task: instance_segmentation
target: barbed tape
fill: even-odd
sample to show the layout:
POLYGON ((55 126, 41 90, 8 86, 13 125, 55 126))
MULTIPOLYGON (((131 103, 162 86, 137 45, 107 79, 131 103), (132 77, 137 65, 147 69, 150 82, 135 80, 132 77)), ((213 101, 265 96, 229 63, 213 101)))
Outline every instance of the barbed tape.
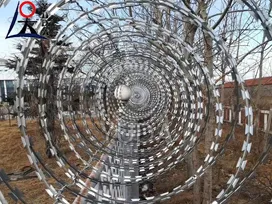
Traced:
MULTIPOLYGON (((136 203, 153 203, 169 199, 176 194, 181 194, 190 188, 223 153, 227 144, 233 133, 234 124, 223 144, 219 144, 223 131, 223 105, 220 100, 219 90, 204 63, 204 59, 194 47, 185 42, 182 36, 176 34, 154 22, 146 22, 148 8, 155 7, 166 10, 170 9, 169 19, 180 21, 185 17, 213 41, 213 48, 222 59, 226 59, 227 65, 232 72, 233 79, 238 83, 244 104, 246 121, 245 136, 241 154, 237 162, 235 173, 231 175, 225 186, 212 203, 223 203, 232 196, 253 173, 257 166, 262 163, 269 149, 260 158, 246 176, 241 176, 246 168, 248 155, 252 148, 251 138, 253 134, 253 112, 250 102, 250 96, 238 71, 236 62, 230 54, 223 40, 198 16, 193 13, 184 5, 168 0, 128 0, 124 2, 116 1, 71 1, 63 0, 52 4, 46 11, 49 17, 73 5, 79 8, 76 13, 59 32, 54 42, 52 42, 42 65, 43 72, 39 79, 38 96, 40 100, 39 107, 39 116, 44 135, 59 167, 64 170, 68 180, 61 179, 44 163, 42 158, 34 148, 26 129, 27 125, 24 113, 24 89, 25 74, 31 51, 35 46, 35 39, 28 39, 21 49, 21 59, 17 65, 18 81, 16 100, 16 107, 18 111, 18 126, 21 131, 23 144, 26 149, 29 161, 35 167, 37 176, 45 185, 46 191, 56 202, 69 203, 63 194, 64 189, 79 198, 91 203, 117 202, 136 203), (155 196, 147 197, 143 200, 139 198, 126 198, 120 189, 135 184, 140 184, 160 176, 181 162, 191 153, 202 138, 212 115, 211 106, 215 107, 215 131, 209 154, 204 158, 204 164, 199 166, 195 174, 171 191, 155 196), (60 39, 63 43, 72 41, 74 49, 70 51, 65 66, 59 75, 56 100, 60 125, 66 141, 78 160, 84 168, 80 169, 62 153, 61 148, 56 145, 53 139, 53 134, 48 128, 48 117, 46 100, 48 96, 46 88, 57 57, 66 49, 56 44, 60 39), (132 88, 137 95, 127 103, 117 100, 114 96, 115 87, 125 85, 132 88), (88 174, 87 172, 97 172, 96 162, 103 166, 99 179, 88 174), (136 11, 141 10, 145 15, 131 16, 124 11, 134 7, 136 11), (77 114, 73 106, 75 91, 79 96, 79 110, 77 114), (85 184, 85 180, 104 186, 103 190, 85 184), (48 174, 59 185, 53 186, 47 179, 48 174), (73 74, 66 73, 73 66, 73 74), (110 188, 118 189, 116 195, 110 188), (81 117, 81 122, 77 117, 78 113, 81 117), (125 176, 123 172, 132 172, 125 176), (88 194, 82 193, 85 188, 88 194)), ((248 7, 254 17, 265 28, 267 39, 272 40, 272 27, 268 16, 262 12, 254 1, 241 0, 237 2, 248 7)), ((8 177, 2 169, 0 178, 9 188, 14 199, 25 202, 21 192, 8 184, 8 177)), ((44 23, 40 20, 35 25, 35 29, 39 32, 43 29, 44 23)), ((5 203, 4 197, 0 193, 0 202, 5 203)))

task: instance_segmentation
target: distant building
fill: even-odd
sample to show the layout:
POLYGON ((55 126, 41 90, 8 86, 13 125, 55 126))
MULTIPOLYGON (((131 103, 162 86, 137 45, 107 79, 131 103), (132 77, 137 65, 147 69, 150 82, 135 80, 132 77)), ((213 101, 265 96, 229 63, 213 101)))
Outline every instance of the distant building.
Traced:
MULTIPOLYGON (((259 78, 255 78, 257 79, 251 79, 245 80, 245 86, 247 87, 251 87, 258 86, 259 80, 259 78)), ((261 78, 261 85, 267 86, 271 86, 272 84, 272 78, 271 76, 269 77, 265 77, 261 78)), ((233 88, 234 86, 234 82, 228 82, 226 83, 225 83, 224 87, 227 88, 233 88)))
POLYGON ((14 98, 15 90, 16 74, 14 70, 10 70, 5 67, 5 62, 7 62, 3 59, 0 59, 0 102, 4 102, 9 100, 10 98, 14 98))
MULTIPOLYGON (((267 109, 265 108, 270 108, 272 105, 272 78, 271 76, 269 77, 265 77, 261 78, 261 88, 260 93, 261 101, 259 101, 260 104, 262 108, 267 109)), ((256 79, 252 79, 246 80, 244 82, 246 89, 248 90, 253 103, 255 102, 258 89, 258 86, 259 80, 257 77, 256 79)), ((234 82, 228 82, 224 84, 225 92, 225 100, 224 104, 231 104, 231 100, 233 95, 234 82)))
MULTIPOLYGON (((260 79, 261 85, 261 89, 258 89, 259 78, 246 80, 245 79, 244 84, 250 95, 250 104, 253 109, 254 120, 259 116, 258 120, 259 128, 265 131, 268 126, 268 120, 270 111, 269 110, 272 106, 272 77, 264 77, 260 79), (257 110, 257 106, 256 102, 258 91, 260 95, 260 99, 258 103, 259 108, 257 110)), ((232 100, 236 98, 236 92, 234 92, 234 88, 235 82, 228 82, 224 84, 224 120, 232 123, 234 116, 234 112, 235 104, 232 100)), ((238 115, 238 125, 244 125, 248 123, 247 120, 244 107, 245 105, 243 99, 238 102, 240 103, 238 115)), ((238 91, 239 96, 241 97, 241 93, 242 92, 238 91)))

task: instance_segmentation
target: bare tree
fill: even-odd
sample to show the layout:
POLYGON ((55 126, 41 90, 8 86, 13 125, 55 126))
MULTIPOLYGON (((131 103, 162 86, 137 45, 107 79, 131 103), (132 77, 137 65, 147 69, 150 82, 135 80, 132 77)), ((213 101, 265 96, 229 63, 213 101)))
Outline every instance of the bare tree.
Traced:
MULTIPOLYGON (((261 47, 260 55, 259 70, 259 76, 257 89, 257 93, 255 105, 257 114, 256 115, 254 123, 256 133, 257 131, 258 133, 259 128, 260 110, 260 98, 262 90, 262 83, 261 85, 263 75, 263 71, 264 55, 266 44, 263 44, 261 47)), ((262 43, 266 42, 265 41, 265 33, 263 33, 263 38, 262 43)))

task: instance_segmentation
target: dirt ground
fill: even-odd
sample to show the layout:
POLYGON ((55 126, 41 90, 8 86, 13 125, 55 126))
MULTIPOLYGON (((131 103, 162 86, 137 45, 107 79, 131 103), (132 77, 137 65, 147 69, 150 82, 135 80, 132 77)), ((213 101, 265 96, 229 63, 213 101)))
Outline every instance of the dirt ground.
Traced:
MULTIPOLYGON (((15 120, 13 120, 10 127, 8 121, 0 121, 0 169, 4 169, 7 174, 21 171, 25 167, 30 165, 26 155, 26 149, 23 148, 21 140, 21 135, 15 120)), ((272 197, 272 167, 271 156, 265 165, 261 166, 252 180, 248 181, 242 190, 237 193, 228 203, 231 204, 265 204, 269 202, 272 197)), ((241 148, 244 140, 244 128, 242 126, 236 130, 235 136, 236 140, 231 141, 224 155, 218 161, 213 168, 214 181, 213 196, 214 198, 225 185, 228 180, 230 174, 234 173, 236 164, 241 152, 241 148)), ((16 187, 22 191, 26 202, 35 204, 37 203, 42 204, 53 203, 53 199, 51 199, 45 191, 45 185, 36 178, 27 179, 18 181, 11 181, 10 183, 13 188, 16 187)), ((183 183, 187 179, 185 165, 186 164, 182 163, 175 168, 161 176, 159 180, 154 181, 156 194, 159 194, 179 185, 183 183)), ((44 138, 40 135, 37 121, 28 121, 28 128, 27 132, 33 139, 35 149, 44 150, 45 146, 44 138)), ((260 145, 262 138, 262 134, 253 137, 253 148, 248 158, 248 167, 252 166, 258 158, 260 149, 260 145)), ((192 204, 193 193, 190 191, 174 197, 170 200, 163 203, 167 204, 192 204)), ((44 151, 39 152, 44 159, 45 163, 53 170, 55 174, 62 177, 63 171, 58 168, 54 159, 47 159, 44 151)), ((0 189, 9 203, 16 203, 12 201, 8 195, 8 189, 2 184, 0 184, 0 189)), ((75 158, 70 154, 72 154, 65 145, 61 149, 66 153, 66 155, 72 162, 75 158)), ((203 159, 203 144, 201 142, 197 148, 202 161, 203 159)), ((73 198, 68 193, 65 194, 70 202, 73 198)), ((228 130, 229 126, 226 124, 223 129, 228 130)))
MULTIPOLYGON (((27 157, 26 150, 23 146, 21 140, 21 134, 18 128, 15 120, 12 120, 10 127, 8 121, 1 121, 0 124, 0 168, 4 170, 7 174, 16 172, 20 172, 23 168, 30 165, 30 163, 27 157)), ((45 191, 45 185, 36 178, 32 178, 24 180, 16 181, 11 181, 10 183, 13 188, 17 187, 21 191, 24 193, 25 201, 29 203, 51 203, 53 202, 45 191)), ((42 146, 43 144, 38 142, 43 140, 43 138, 39 138, 37 131, 37 126, 35 122, 28 122, 28 128, 29 134, 32 134, 34 136, 36 145, 42 146)), ((15 203, 15 201, 11 200, 7 194, 9 191, 3 184, 0 185, 0 189, 3 193, 6 199, 11 203, 15 203)))

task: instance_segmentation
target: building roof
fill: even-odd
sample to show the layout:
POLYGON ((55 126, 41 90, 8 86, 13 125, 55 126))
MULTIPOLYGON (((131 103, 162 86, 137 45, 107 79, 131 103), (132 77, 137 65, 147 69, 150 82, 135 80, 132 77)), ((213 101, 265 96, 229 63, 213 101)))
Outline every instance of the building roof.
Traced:
POLYGON ((14 70, 6 69, 1 69, 0 67, 0 78, 1 82, 3 80, 16 80, 17 76, 16 72, 14 70))
POLYGON ((6 62, 8 61, 2 58, 0 58, 0 66, 5 66, 6 62))
MULTIPOLYGON (((245 86, 249 87, 258 86, 258 82, 259 78, 255 78, 257 79, 253 79, 245 80, 245 86)), ((264 77, 262 78, 261 79, 261 85, 272 85, 272 77, 264 77)), ((226 83, 225 83, 224 87, 227 88, 233 88, 234 86, 234 82, 228 82, 226 83)))

